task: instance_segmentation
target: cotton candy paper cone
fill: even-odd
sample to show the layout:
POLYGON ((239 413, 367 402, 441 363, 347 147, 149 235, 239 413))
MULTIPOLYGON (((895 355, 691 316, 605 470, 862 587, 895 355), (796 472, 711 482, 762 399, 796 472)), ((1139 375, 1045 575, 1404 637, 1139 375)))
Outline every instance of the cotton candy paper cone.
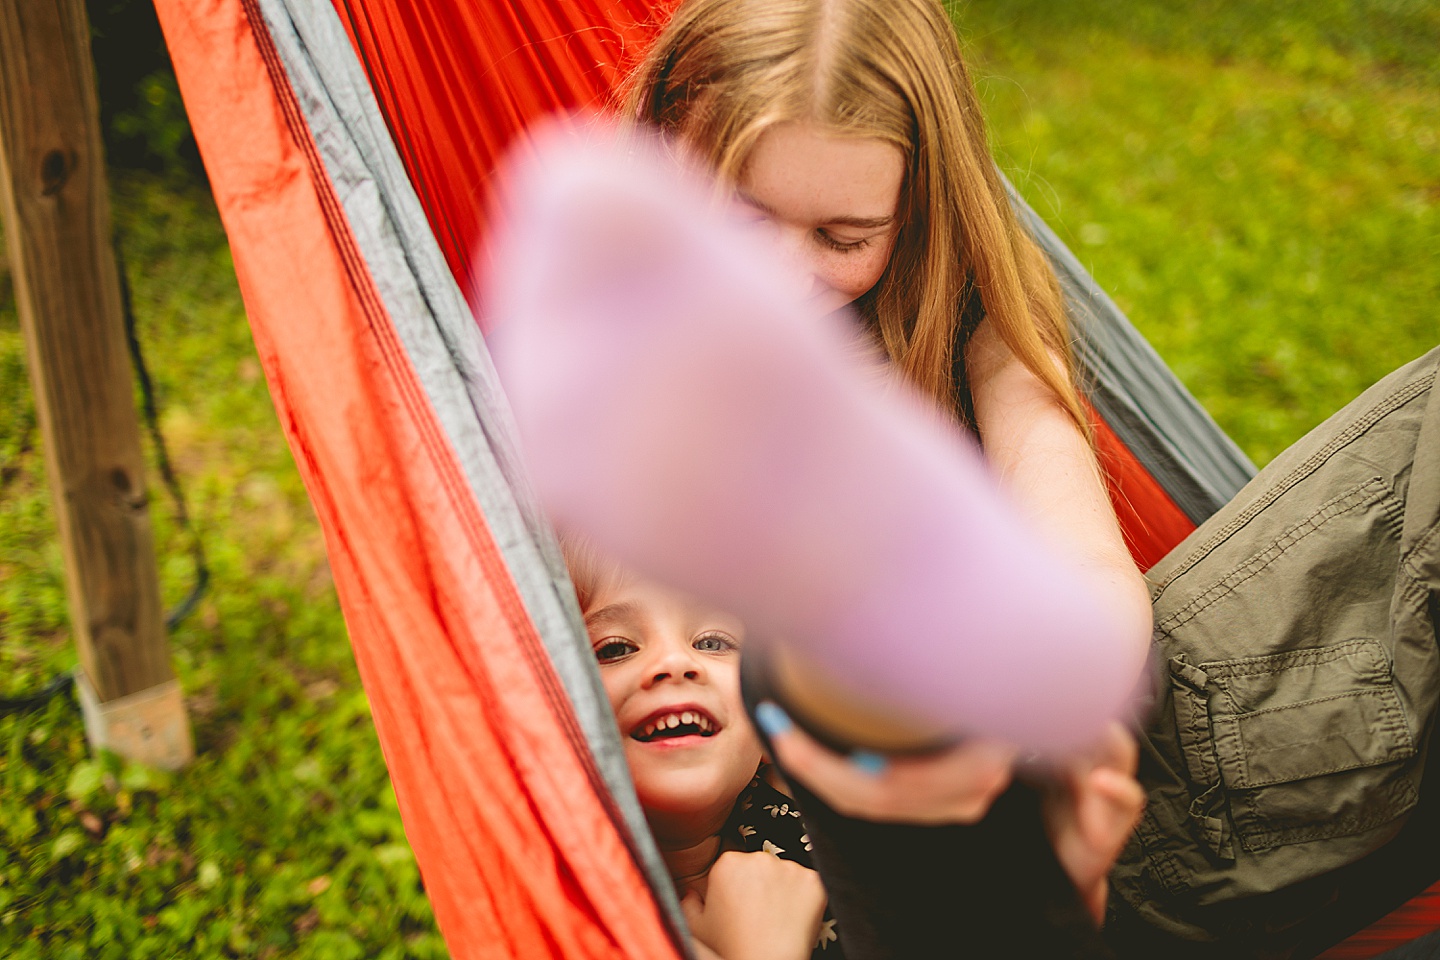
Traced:
POLYGON ((581 532, 628 567, 714 602, 744 618, 752 636, 790 644, 841 682, 900 712, 962 735, 991 734, 1037 750, 1060 751, 1094 737, 1108 719, 1125 714, 1145 642, 1125 632, 1086 573, 1057 556, 1005 501, 968 436, 877 366, 848 315, 820 315, 795 300, 762 243, 718 209, 710 189, 653 147, 592 129, 586 135, 549 131, 509 177, 506 223, 495 240, 495 264, 487 297, 496 331, 491 344, 540 496, 560 526, 581 532))

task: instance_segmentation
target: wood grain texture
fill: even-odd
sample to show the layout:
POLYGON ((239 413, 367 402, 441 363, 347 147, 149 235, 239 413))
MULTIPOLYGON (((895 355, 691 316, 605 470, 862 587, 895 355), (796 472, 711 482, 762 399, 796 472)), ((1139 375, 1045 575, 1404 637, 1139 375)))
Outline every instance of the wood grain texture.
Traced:
POLYGON ((0 0, 0 190, 19 316, 26 341, 50 483, 65 559, 72 628, 83 667, 103 702, 141 691, 173 678, 163 622, 134 396, 125 344, 98 114, 98 101, 84 0, 0 0))

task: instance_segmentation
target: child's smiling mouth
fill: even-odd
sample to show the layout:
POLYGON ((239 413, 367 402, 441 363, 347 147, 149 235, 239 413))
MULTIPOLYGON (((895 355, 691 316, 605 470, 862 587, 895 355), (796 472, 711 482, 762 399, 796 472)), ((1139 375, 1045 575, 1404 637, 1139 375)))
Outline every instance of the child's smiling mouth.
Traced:
POLYGON ((721 728, 720 724, 698 707, 686 706, 678 708, 669 708, 653 713, 632 729, 629 735, 633 740, 644 743, 694 736, 705 738, 714 736, 721 728))

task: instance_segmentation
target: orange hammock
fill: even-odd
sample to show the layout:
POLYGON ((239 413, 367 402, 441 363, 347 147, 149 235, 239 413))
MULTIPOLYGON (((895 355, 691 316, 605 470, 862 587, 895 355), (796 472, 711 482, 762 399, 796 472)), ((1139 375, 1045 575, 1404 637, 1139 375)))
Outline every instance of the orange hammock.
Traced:
MULTIPOLYGON (((687 950, 670 883, 644 824, 559 553, 519 471, 506 410, 468 303, 490 172, 510 140, 536 118, 562 107, 603 106, 667 13, 672 0, 334 0, 334 7, 297 0, 157 0, 158 11, 229 240, 256 344, 283 427, 323 528, 343 610, 405 823, 441 929, 454 957, 672 957, 687 950)), ((1190 398, 1048 229, 1017 200, 1017 206, 1055 264, 1066 289, 1114 501, 1136 561, 1147 568, 1241 487, 1254 469, 1190 398)), ((1419 919, 1400 936, 1435 927, 1440 913, 1418 900, 1419 919)))

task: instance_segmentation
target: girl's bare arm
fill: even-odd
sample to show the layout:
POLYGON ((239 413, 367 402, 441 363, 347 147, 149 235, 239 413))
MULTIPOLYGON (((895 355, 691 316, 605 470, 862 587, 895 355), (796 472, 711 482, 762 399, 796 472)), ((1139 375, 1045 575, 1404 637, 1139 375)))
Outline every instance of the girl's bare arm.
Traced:
POLYGON ((1144 659, 1151 630, 1151 612, 1148 590, 1125 545, 1091 447, 1053 393, 1013 355, 988 324, 982 324, 971 339, 966 356, 978 427, 987 459, 1019 508, 1058 548, 1068 552, 1099 577, 1116 610, 1125 618, 1126 634, 1135 637, 1137 677, 1144 659))

